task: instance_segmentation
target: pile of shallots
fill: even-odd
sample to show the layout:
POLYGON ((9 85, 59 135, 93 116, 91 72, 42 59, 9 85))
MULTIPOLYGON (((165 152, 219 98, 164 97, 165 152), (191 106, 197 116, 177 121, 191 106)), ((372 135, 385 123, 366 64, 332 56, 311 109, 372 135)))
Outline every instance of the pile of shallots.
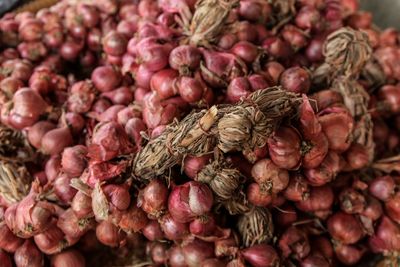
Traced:
MULTIPOLYGON (((399 266, 400 244, 400 32, 394 29, 379 30, 372 22, 372 14, 358 10, 358 0, 119 0, 74 1, 64 0, 49 8, 33 13, 5 14, 0 22, 0 267, 75 266, 158 266, 187 267, 251 266, 256 267, 299 266, 306 267, 355 266, 375 253, 383 266, 399 266), (205 155, 176 154, 166 134, 160 146, 181 161, 161 174, 157 170, 157 155, 147 155, 154 168, 146 174, 146 179, 135 174, 135 158, 150 141, 169 131, 186 116, 214 106, 228 107, 246 99, 253 93, 274 86, 293 93, 300 103, 294 115, 281 118, 269 136, 258 137, 256 150, 243 149, 222 153, 214 143, 205 155)), ((228 139, 234 142, 253 138, 258 123, 267 123, 255 116, 246 124, 232 125, 246 134, 228 139)), ((277 103, 267 100, 263 104, 273 110, 277 103)), ((199 125, 203 136, 210 134, 204 125, 199 125)))

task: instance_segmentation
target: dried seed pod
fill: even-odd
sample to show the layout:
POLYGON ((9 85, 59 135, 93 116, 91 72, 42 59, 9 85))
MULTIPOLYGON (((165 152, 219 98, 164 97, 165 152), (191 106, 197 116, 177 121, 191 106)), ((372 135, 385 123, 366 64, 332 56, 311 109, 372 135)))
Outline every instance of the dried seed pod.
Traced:
POLYGON ((325 61, 333 67, 336 73, 343 75, 347 77, 353 76, 357 77, 365 65, 372 55, 372 51, 367 34, 361 31, 354 30, 348 27, 343 27, 328 36, 323 49, 323 53, 325 57, 325 61))
POLYGON ((273 237, 274 228, 271 215, 267 208, 253 208, 247 213, 241 215, 238 220, 237 225, 238 230, 242 238, 242 242, 245 247, 247 247, 269 241, 273 237))

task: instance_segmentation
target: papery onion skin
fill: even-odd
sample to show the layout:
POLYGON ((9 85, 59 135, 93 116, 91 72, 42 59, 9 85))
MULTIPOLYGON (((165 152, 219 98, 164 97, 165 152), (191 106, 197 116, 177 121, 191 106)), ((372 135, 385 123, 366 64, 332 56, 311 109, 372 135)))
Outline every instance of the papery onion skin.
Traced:
POLYGON ((67 173, 71 176, 73 177, 77 177, 81 175, 85 168, 87 164, 87 160, 86 156, 87 152, 87 147, 86 147, 82 145, 77 145, 72 147, 68 147, 63 150, 61 163, 63 171, 67 173))
POLYGON ((3 267, 10 267, 14 266, 12 265, 12 261, 10 255, 8 255, 5 251, 1 250, 0 251, 0 261, 3 265, 3 267))
POLYGON ((337 245, 339 246, 335 246, 335 252, 336 256, 340 262, 348 266, 354 265, 355 264, 360 261, 366 250, 366 249, 361 247, 361 248, 351 245, 337 245))
POLYGON ((272 246, 265 244, 259 244, 245 249, 240 252, 244 259, 252 265, 250 266, 257 267, 274 267, 279 266, 280 262, 279 256, 278 255, 276 251, 272 246))
POLYGON ((44 259, 43 255, 38 249, 35 245, 32 240, 26 240, 22 246, 17 249, 14 255, 14 261, 17 267, 42 267, 44 264, 44 259))
POLYGON ((265 186, 266 190, 270 190, 271 193, 278 193, 286 188, 289 182, 289 175, 288 170, 282 169, 277 166, 269 159, 261 159, 254 164, 251 170, 251 174, 255 181, 262 186, 265 186))
POLYGON ((160 224, 161 228, 163 231, 166 238, 170 240, 179 240, 189 233, 189 227, 187 223, 181 223, 175 220, 170 214, 165 214, 160 220, 160 224))
POLYGON ((126 236, 125 232, 119 230, 116 226, 111 223, 107 221, 103 221, 97 225, 96 230, 96 235, 99 241, 103 244, 112 247, 118 247, 123 246, 126 242, 126 236))
POLYGON ((400 248, 400 227, 394 222, 389 218, 387 216, 383 216, 376 230, 374 235, 369 238, 369 246, 374 253, 382 253, 394 251, 398 251, 400 248))
POLYGON ((149 240, 152 241, 161 240, 164 236, 159 223, 155 220, 152 220, 148 222, 148 223, 142 231, 143 235, 149 240))
POLYGON ((29 143, 33 146, 38 149, 40 148, 42 139, 45 134, 49 131, 54 129, 57 126, 52 123, 47 121, 39 121, 30 127, 28 131, 28 137, 29 143))
POLYGON ((293 226, 287 229, 281 237, 279 241, 279 247, 282 251, 283 257, 287 258, 287 257, 291 256, 299 260, 307 256, 310 252, 310 245, 307 234, 303 231, 293 226))
POLYGON ((198 266, 205 260, 209 258, 213 257, 214 251, 213 244, 198 239, 194 239, 192 242, 187 244, 182 247, 183 255, 184 255, 186 264, 190 267, 198 266))
POLYGON ((372 181, 369 185, 369 192, 375 197, 383 201, 385 201, 392 197, 394 194, 395 186, 395 182, 392 177, 388 176, 381 176, 383 177, 378 177, 373 180, 372 181))
POLYGON ((138 201, 137 205, 143 209, 147 213, 151 216, 157 218, 162 215, 165 211, 167 207, 168 199, 168 189, 166 185, 159 179, 154 179, 142 190, 141 190, 138 196, 138 201))
POLYGON ((12 233, 8 227, 5 222, 0 222, 0 237, 1 235, 0 244, 0 249, 10 253, 13 253, 23 244, 24 240, 18 237, 12 233))

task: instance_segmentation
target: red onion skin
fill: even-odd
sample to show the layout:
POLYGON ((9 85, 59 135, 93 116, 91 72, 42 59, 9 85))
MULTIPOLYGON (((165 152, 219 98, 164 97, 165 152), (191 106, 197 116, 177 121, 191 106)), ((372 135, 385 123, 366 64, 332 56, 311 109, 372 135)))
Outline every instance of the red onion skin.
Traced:
POLYGON ((177 47, 172 50, 169 56, 169 63, 170 67, 176 70, 181 74, 188 74, 192 71, 195 70, 199 67, 201 59, 201 52, 195 47, 187 45, 182 45, 177 47))
POLYGON ((130 139, 136 146, 139 150, 142 144, 142 138, 143 138, 141 134, 142 132, 146 132, 147 128, 143 121, 141 119, 137 118, 132 118, 127 121, 127 122, 125 126, 125 131, 130 139))
POLYGON ((63 173, 57 177, 53 183, 54 191, 55 194, 60 201, 64 203, 70 203, 75 195, 77 191, 77 190, 71 187, 70 184, 72 178, 68 175, 64 173, 63 173))
POLYGON ((14 262, 17 267, 42 267, 44 264, 44 259, 43 255, 38 249, 32 241, 28 239, 24 243, 24 244, 17 249, 14 255, 14 262))
POLYGON ((81 251, 85 252, 89 252, 98 251, 98 250, 101 246, 101 245, 96 236, 96 234, 94 230, 90 230, 90 231, 80 238, 79 242, 77 245, 81 251))
POLYGON ((0 81, 0 90, 5 93, 9 100, 10 99, 11 99, 13 95, 14 95, 16 91, 24 86, 24 83, 20 80, 12 77, 8 77, 0 81))
POLYGON ((269 159, 261 159, 254 164, 251 170, 251 175, 254 179, 259 185, 264 186, 273 194, 279 193, 286 188, 289 182, 289 175, 287 170, 281 169, 277 166, 269 159))
POLYGON ((340 158, 338 154, 330 150, 327 155, 320 165, 316 168, 312 169, 304 169, 304 173, 309 183, 314 186, 322 186, 331 181, 335 178, 341 167, 340 164, 340 158))
POLYGON ((285 203, 284 205, 279 208, 282 210, 276 210, 276 212, 274 216, 274 219, 275 223, 283 228, 289 227, 290 226, 298 220, 298 218, 296 210, 292 206, 285 203))
POLYGON ((345 155, 345 159, 348 165, 348 168, 352 170, 358 170, 363 168, 367 166, 370 162, 368 149, 364 146, 360 144, 352 144, 348 150, 347 150, 345 155))
POLYGON ((257 183, 252 183, 248 185, 246 193, 247 199, 250 203, 256 206, 259 206, 264 207, 268 205, 272 202, 272 198, 271 194, 267 191, 263 191, 262 187, 257 183))
POLYGON ((126 107, 123 105, 113 105, 97 116, 98 121, 103 122, 107 122, 112 121, 116 122, 118 119, 118 113, 126 107))
POLYGON ((364 11, 358 11, 358 12, 353 14, 347 18, 347 21, 348 25, 355 29, 359 29, 370 28, 372 23, 372 13, 364 11))
POLYGON ((143 234, 148 240, 153 241, 159 240, 163 239, 164 235, 162 231, 159 223, 155 220, 152 220, 148 222, 148 223, 142 231, 143 234))
POLYGON ((323 61, 324 59, 323 53, 322 53, 324 41, 325 41, 326 37, 325 35, 318 35, 309 41, 309 42, 305 52, 306 55, 308 60, 314 63, 323 61))
POLYGON ((183 237, 189 233, 189 227, 187 223, 181 223, 175 220, 170 214, 165 214, 160 220, 160 224, 161 228, 163 231, 166 238, 173 241, 177 240, 181 240, 183 237))
POLYGON ((88 46, 89 49, 93 51, 99 51, 102 49, 101 40, 102 36, 101 31, 97 28, 92 28, 88 33, 86 38, 86 42, 88 46))
POLYGON ((262 89, 266 89, 264 88, 270 87, 270 85, 266 78, 259 74, 253 74, 247 77, 250 84, 251 88, 252 91, 256 91, 262 89))
POLYGON ((141 116, 141 112, 140 108, 136 108, 138 107, 134 105, 130 106, 128 106, 118 112, 117 116, 117 120, 120 124, 125 126, 130 119, 135 118, 140 118, 141 116))
POLYGON ((285 189, 284 194, 285 198, 291 201, 296 201, 294 202, 305 200, 310 196, 310 189, 308 184, 303 175, 299 174, 291 174, 290 180, 287 188, 285 189))
POLYGON ((279 266, 280 262, 279 256, 273 247, 269 245, 265 244, 259 244, 245 249, 240 252, 243 257, 251 266, 256 267, 272 267, 279 266))
POLYGON ((301 267, 327 267, 331 266, 329 262, 322 256, 318 254, 312 254, 302 260, 301 265, 301 267))
POLYGON ((80 191, 78 191, 72 200, 71 204, 71 208, 78 219, 86 218, 89 217, 93 216, 93 212, 91 202, 92 204, 92 200, 91 197, 87 195, 80 191))
POLYGON ((198 80, 199 79, 184 76, 180 76, 175 82, 174 87, 177 87, 177 91, 178 91, 183 100, 189 103, 195 103, 202 100, 203 97, 206 93, 208 88, 203 82, 198 80))
POLYGON ((280 38, 280 37, 273 36, 267 38, 263 41, 262 46, 268 53, 269 54, 275 58, 280 59, 286 59, 290 57, 293 53, 292 47, 291 47, 289 43, 280 38))
POLYGON ((12 261, 10 255, 8 255, 5 251, 1 250, 0 251, 0 262, 1 262, 3 267, 11 267, 13 266, 12 261))
POLYGON ((229 50, 237 41, 238 40, 236 35, 232 33, 228 33, 221 36, 218 42, 218 47, 225 50, 229 50))
POLYGON ((43 58, 48 54, 48 50, 47 49, 42 42, 36 41, 34 42, 23 42, 18 45, 17 48, 22 58, 31 61, 35 62, 38 61, 43 58))
POLYGON ((143 39, 137 43, 137 52, 140 59, 141 65, 150 71, 155 72, 161 70, 167 66, 169 58, 168 57, 169 49, 167 46, 160 44, 152 37, 147 38, 143 39))
POLYGON ((176 70, 172 69, 164 69, 155 73, 152 77, 150 81, 150 86, 153 91, 157 92, 158 96, 162 99, 167 99, 176 95, 177 95, 178 91, 175 89, 177 88, 172 85, 174 84, 174 80, 179 76, 179 74, 176 70))
POLYGON ((61 169, 61 156, 57 154, 50 157, 50 159, 46 162, 45 166, 45 170, 46 176, 49 182, 51 182, 55 180, 59 173, 61 169))
POLYGON ((61 153, 64 149, 64 148, 69 146, 73 144, 72 136, 70 130, 66 127, 60 127, 62 128, 57 128, 49 131, 43 136, 40 149, 44 154, 53 155, 61 153))
POLYGON ((182 249, 186 264, 190 267, 200 266, 201 263, 205 260, 209 258, 212 258, 214 254, 214 247, 212 243, 208 243, 203 241, 199 239, 194 239, 193 241, 183 246, 182 249))
POLYGON ((286 70, 281 74, 280 79, 280 83, 283 87, 285 89, 292 92, 297 93, 307 93, 310 88, 311 84, 310 77, 309 73, 304 69, 300 67, 293 67, 286 70))
POLYGON ((196 217, 204 214, 210 211, 213 203, 213 195, 211 191, 207 185, 195 181, 191 181, 182 185, 174 187, 169 195, 168 204, 168 209, 173 218, 179 222, 186 223, 190 221, 196 217))
POLYGON ((13 253, 23 244, 24 240, 18 237, 12 233, 8 227, 5 222, 0 222, 0 237, 1 235, 0 244, 0 251, 4 250, 5 251, 9 253, 13 253))
POLYGON ((281 75, 285 70, 285 69, 279 62, 273 61, 269 61, 264 65, 262 70, 258 71, 261 75, 265 76, 268 81, 271 85, 276 85, 279 83, 279 79, 281 75))
POLYGON ((359 248, 355 246, 349 245, 337 245, 339 246, 335 246, 335 254, 338 260, 342 263, 348 266, 354 265, 358 262, 359 262, 362 257, 366 251, 366 249, 364 248, 359 248))
POLYGON ((83 129, 85 125, 85 121, 83 117, 80 114, 72 112, 67 112, 65 115, 66 126, 68 126, 73 134, 76 135, 78 135, 83 129))
POLYGON ((381 202, 375 198, 371 197, 367 198, 367 205, 361 215, 366 217, 373 221, 375 221, 379 219, 382 216, 383 212, 383 208, 381 202))
POLYGON ((188 267, 188 266, 185 262, 185 258, 181 247, 177 245, 173 245, 168 251, 167 254, 168 252, 169 260, 168 258, 169 264, 173 267, 188 267))
POLYGON ((387 216, 383 216, 378 226, 375 231, 374 235, 369 238, 369 246, 374 253, 382 253, 394 251, 398 251, 400 248, 400 227, 387 216))
POLYGON ((77 177, 81 175, 85 168, 87 164, 87 160, 86 156, 87 152, 87 147, 86 147, 82 145, 75 145, 77 146, 69 147, 65 148, 62 154, 62 161, 61 159, 62 170, 68 174, 72 177, 77 177))
POLYGON ((116 88, 117 88, 121 81, 121 78, 119 73, 111 67, 109 66, 101 66, 99 67, 98 67, 92 72, 91 79, 96 88, 101 92, 105 92, 110 91, 116 88))
POLYGON ((45 134, 49 131, 55 129, 56 127, 57 126, 52 123, 47 121, 39 121, 29 128, 28 133, 28 140, 31 145, 38 149, 40 148, 42 139, 45 134))
POLYGON ((378 92, 378 96, 380 100, 384 102, 385 106, 386 105, 390 112, 394 113, 398 113, 400 110, 400 99, 399 88, 398 86, 390 85, 386 85, 382 87, 381 87, 379 91, 378 92))
POLYGON ((343 212, 337 212, 328 219, 327 224, 328 230, 331 236, 335 239, 341 242, 346 245, 353 244, 362 238, 363 234, 361 225, 354 216, 347 214, 343 212))
POLYGON ((278 243, 280 249, 284 258, 293 257, 299 260, 307 256, 310 252, 310 246, 309 242, 308 237, 305 232, 293 226, 287 229, 283 234, 280 239, 278 243))
POLYGON ((345 188, 345 189, 341 191, 339 195, 339 199, 341 210, 349 214, 358 214, 362 212, 363 212, 366 207, 366 200, 364 196, 359 192, 356 190, 352 188, 345 188))
POLYGON ((150 244, 151 248, 150 254, 152 259, 155 264, 161 264, 166 263, 166 262, 168 258, 166 254, 167 250, 167 244, 164 243, 154 242, 150 244))
POLYGON ((229 84, 228 88, 227 89, 227 98, 228 102, 233 103, 235 103, 247 97, 251 92, 251 86, 247 78, 248 77, 237 77, 232 80, 229 84))
POLYGON ((293 50, 297 51, 307 45, 308 41, 307 35, 301 30, 297 27, 293 25, 289 24, 288 24, 283 27, 283 28, 281 32, 283 39, 287 42, 292 46, 293 50))
POLYGON ((69 208, 63 212, 59 217, 58 221, 57 222, 57 227, 59 227, 67 237, 74 239, 76 239, 74 243, 78 241, 80 237, 84 235, 85 233, 94 228, 94 223, 95 223, 93 218, 78 219, 74 212, 71 208, 69 208))
POLYGON ((332 190, 331 187, 327 186, 323 186, 321 187, 313 187, 311 188, 309 197, 298 202, 296 202, 296 207, 302 211, 309 212, 313 212, 326 210, 330 210, 334 200, 334 195, 332 190))
POLYGON ((320 23, 320 14, 318 10, 310 6, 303 6, 298 12, 295 19, 295 22, 298 27, 305 30, 310 29, 315 29, 317 28, 319 23, 320 23))
POLYGON ((127 186, 123 184, 121 185, 112 184, 108 184, 103 187, 103 191, 106 196, 108 200, 113 206, 119 210, 124 210, 128 209, 130 205, 131 199, 127 186))
POLYGON ((381 176, 383 177, 378 177, 373 180, 372 181, 369 185, 369 190, 370 194, 382 201, 386 201, 388 200, 394 195, 395 191, 394 192, 395 188, 396 185, 394 179, 390 176, 381 176))
POLYGON ((395 195, 385 202, 385 206, 386 214, 394 221, 398 223, 400 223, 400 194, 398 191, 395 195))
POLYGON ((132 102, 134 97, 131 88, 127 86, 123 86, 108 92, 106 92, 101 95, 109 99, 114 103, 112 104, 118 104, 127 105, 132 102))
POLYGON ((73 249, 69 249, 69 250, 64 251, 51 257, 51 266, 56 267, 67 267, 71 266, 76 267, 85 267, 86 265, 84 256, 77 250, 73 249))
POLYGON ((286 127, 279 127, 274 133, 268 140, 269 154, 271 159, 279 168, 286 169, 293 169, 298 167, 300 160, 301 156, 300 149, 300 138, 298 134, 294 128, 286 127))
POLYGON ((151 216, 153 216, 157 218, 163 214, 167 207, 168 199, 168 195, 169 191, 167 187, 161 180, 157 179, 153 179, 144 189, 139 192, 137 205, 143 209, 147 213, 151 216))
POLYGON ((107 246, 114 247, 119 247, 123 246, 126 242, 126 236, 125 232, 119 230, 116 226, 111 223, 107 221, 103 221, 97 225, 96 230, 96 235, 99 241, 103 244, 107 246))

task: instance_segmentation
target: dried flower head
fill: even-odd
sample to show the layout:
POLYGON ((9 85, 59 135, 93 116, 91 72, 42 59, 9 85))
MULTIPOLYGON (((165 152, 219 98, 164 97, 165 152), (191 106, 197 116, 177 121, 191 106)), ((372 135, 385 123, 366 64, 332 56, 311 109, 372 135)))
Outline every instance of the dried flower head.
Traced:
POLYGON ((348 27, 343 27, 329 35, 324 45, 323 52, 326 62, 332 66, 338 74, 344 75, 348 77, 353 76, 357 77, 365 65, 371 57, 372 53, 372 49, 369 43, 368 36, 363 32, 352 29, 348 27))

